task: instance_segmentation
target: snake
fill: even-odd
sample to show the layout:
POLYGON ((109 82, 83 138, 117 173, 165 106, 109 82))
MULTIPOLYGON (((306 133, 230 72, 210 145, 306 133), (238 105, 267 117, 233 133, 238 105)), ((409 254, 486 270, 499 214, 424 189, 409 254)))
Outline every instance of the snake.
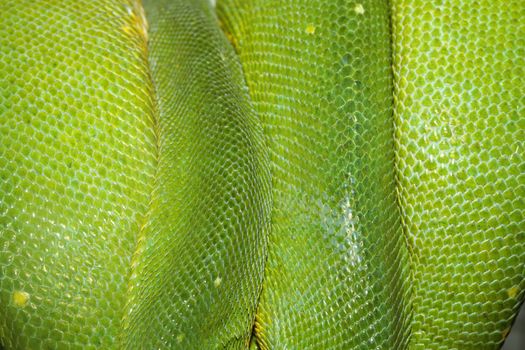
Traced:
POLYGON ((204 0, 0 0, 0 348, 12 349, 500 349, 525 298, 525 26, 525 6, 521 0, 498 2, 486 0, 217 0, 216 5, 204 0))

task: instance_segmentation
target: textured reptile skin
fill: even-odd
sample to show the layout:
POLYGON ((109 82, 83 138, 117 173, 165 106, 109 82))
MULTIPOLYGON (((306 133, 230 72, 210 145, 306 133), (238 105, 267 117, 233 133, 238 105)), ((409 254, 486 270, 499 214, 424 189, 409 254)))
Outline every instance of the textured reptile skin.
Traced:
POLYGON ((137 8, 124 1, 85 1, 1 0, 0 5, 0 338, 7 349, 104 348, 112 347, 116 340, 125 299, 126 282, 135 241, 145 214, 154 179, 156 150, 153 128, 153 102, 145 53, 146 43, 137 8))
POLYGON ((523 1, 409 0, 218 0, 218 20, 206 0, 79 0, 0 0, 0 342, 7 349, 388 349, 498 349, 525 294, 525 5, 523 1))
POLYGON ((288 2, 264 0, 245 1, 225 0, 217 3, 219 15, 240 57, 251 96, 268 138, 272 173, 273 210, 264 285, 255 326, 257 340, 262 349, 341 349, 368 348, 397 349, 405 345, 408 318, 407 291, 408 263, 395 196, 392 82, 388 8, 386 0, 362 1, 359 7, 352 1, 331 2, 310 0, 288 2))
POLYGON ((124 326, 124 347, 128 349, 154 349, 161 348, 204 349, 221 348, 246 349, 251 335, 255 310, 262 285, 269 221, 270 199, 269 166, 262 137, 262 130, 249 103, 240 65, 233 49, 220 29, 208 1, 165 0, 159 1, 146 0, 144 4, 149 24, 149 57, 158 100, 160 145, 158 170, 148 218, 142 232, 134 262, 124 326))
POLYGON ((510 330, 510 325, 523 298, 525 283, 525 24, 525 3, 521 0, 512 0, 503 2, 459 0, 451 1, 393 0, 393 37, 395 57, 396 143, 400 201, 410 248, 414 290, 414 318, 411 343, 411 349, 497 349, 510 330))

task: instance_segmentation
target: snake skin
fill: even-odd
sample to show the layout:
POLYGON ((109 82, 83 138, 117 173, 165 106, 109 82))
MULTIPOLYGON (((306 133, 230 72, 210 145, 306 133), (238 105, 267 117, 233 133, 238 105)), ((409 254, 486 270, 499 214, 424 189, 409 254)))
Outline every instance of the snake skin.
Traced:
POLYGON ((1 0, 0 6, 0 340, 7 349, 111 348, 117 339, 131 257, 152 189, 156 164, 152 87, 149 81, 145 47, 146 43, 137 10, 130 1, 87 1, 1 0))
POLYGON ((218 2, 218 13, 241 59, 250 93, 267 137, 272 169, 273 210, 264 285, 255 325, 256 336, 261 349, 342 349, 365 348, 399 349, 405 347, 408 318, 408 262, 395 195, 392 82, 388 8, 386 0, 362 1, 359 7, 353 0, 331 2, 310 0, 285 2, 266 0, 243 1, 225 0, 218 2))
POLYGON ((162 0, 156 1, 146 0, 144 4, 149 26, 149 54, 159 110, 159 162, 149 215, 139 239, 139 246, 134 258, 129 297, 124 324, 123 344, 126 349, 156 349, 160 348, 205 349, 219 348, 246 349, 250 340, 255 310, 261 289, 269 224, 270 197, 269 166, 263 142, 262 129, 250 104, 240 65, 234 51, 219 28, 211 7, 207 1, 162 0))
POLYGON ((522 0, 497 1, 441 0, 218 0, 217 16, 207 0, 0 0, 0 349, 210 349, 499 349, 525 295, 525 5, 522 0))
POLYGON ((487 0, 476 1, 462 0, 457 1, 393 0, 393 37, 394 47, 396 147, 400 202, 410 249, 414 291, 413 299, 414 315, 412 330, 411 349, 497 349, 503 341, 523 299, 525 284, 525 24, 525 3, 520 0, 498 2, 487 0))

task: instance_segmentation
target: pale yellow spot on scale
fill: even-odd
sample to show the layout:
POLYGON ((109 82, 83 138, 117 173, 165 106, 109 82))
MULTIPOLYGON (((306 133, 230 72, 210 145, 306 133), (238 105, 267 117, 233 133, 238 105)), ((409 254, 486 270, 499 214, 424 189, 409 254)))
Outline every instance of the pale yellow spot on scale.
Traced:
POLYGON ((21 307, 25 307, 27 304, 30 298, 30 296, 27 292, 19 291, 15 291, 13 294, 13 301, 16 306, 21 307))
POLYGON ((223 280, 219 277, 217 277, 214 281, 214 286, 217 288, 221 285, 222 281, 223 280))
POLYGON ((183 341, 185 337, 184 334, 181 334, 177 336, 176 339, 178 344, 181 344, 183 341))
POLYGON ((129 36, 137 39, 140 41, 142 50, 146 52, 147 48, 148 26, 143 8, 140 1, 135 0, 130 3, 132 4, 125 5, 128 17, 128 21, 122 26, 122 30, 129 36))
POLYGON ((308 25, 307 25, 306 29, 306 33, 313 35, 315 33, 316 27, 314 25, 310 24, 308 25))
POLYGON ((507 293, 510 298, 515 298, 518 293, 518 287, 516 286, 513 287, 507 290, 507 293))
POLYGON ((354 8, 355 13, 361 15, 363 15, 365 12, 365 10, 362 4, 356 4, 354 8))

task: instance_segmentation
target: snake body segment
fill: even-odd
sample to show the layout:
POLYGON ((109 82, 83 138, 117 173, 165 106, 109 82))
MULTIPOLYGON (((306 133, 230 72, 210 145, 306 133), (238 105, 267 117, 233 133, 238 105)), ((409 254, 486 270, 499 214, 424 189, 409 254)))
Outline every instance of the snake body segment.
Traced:
POLYGON ((146 58, 146 39, 143 32, 138 9, 131 2, 101 1, 3 1, 0 5, 0 339, 6 349, 113 348, 119 333, 121 313, 124 306, 128 272, 137 234, 147 210, 149 197, 153 187, 156 162, 154 123, 154 103, 146 58))
POLYGON ((395 0, 393 4, 393 34, 394 49, 396 146, 400 205, 410 248, 414 290, 413 303, 414 310, 411 345, 413 349, 455 348, 462 349, 495 349, 502 344, 523 298, 525 283, 525 139, 525 22, 525 6, 521 0, 502 3, 491 1, 411 1, 395 0))
POLYGON ((123 346, 129 349, 171 348, 194 349, 228 348, 245 349, 250 340, 255 310, 262 285, 269 221, 270 199, 269 168, 262 137, 262 129, 250 103, 239 62, 232 48, 218 27, 210 5, 207 1, 144 1, 145 14, 149 24, 149 57, 157 99, 159 130, 159 155, 156 179, 148 217, 140 234, 138 248, 134 259, 124 323, 123 346))
POLYGON ((273 211, 264 286, 255 324, 256 337, 262 349, 304 349, 403 348, 408 317, 407 278, 407 251, 404 243, 395 196, 392 83, 388 9, 386 1, 364 1, 358 9, 352 1, 327 2, 307 0, 282 3, 278 1, 222 1, 218 3, 219 15, 237 50, 243 66, 250 94, 267 136, 272 166, 273 211))

